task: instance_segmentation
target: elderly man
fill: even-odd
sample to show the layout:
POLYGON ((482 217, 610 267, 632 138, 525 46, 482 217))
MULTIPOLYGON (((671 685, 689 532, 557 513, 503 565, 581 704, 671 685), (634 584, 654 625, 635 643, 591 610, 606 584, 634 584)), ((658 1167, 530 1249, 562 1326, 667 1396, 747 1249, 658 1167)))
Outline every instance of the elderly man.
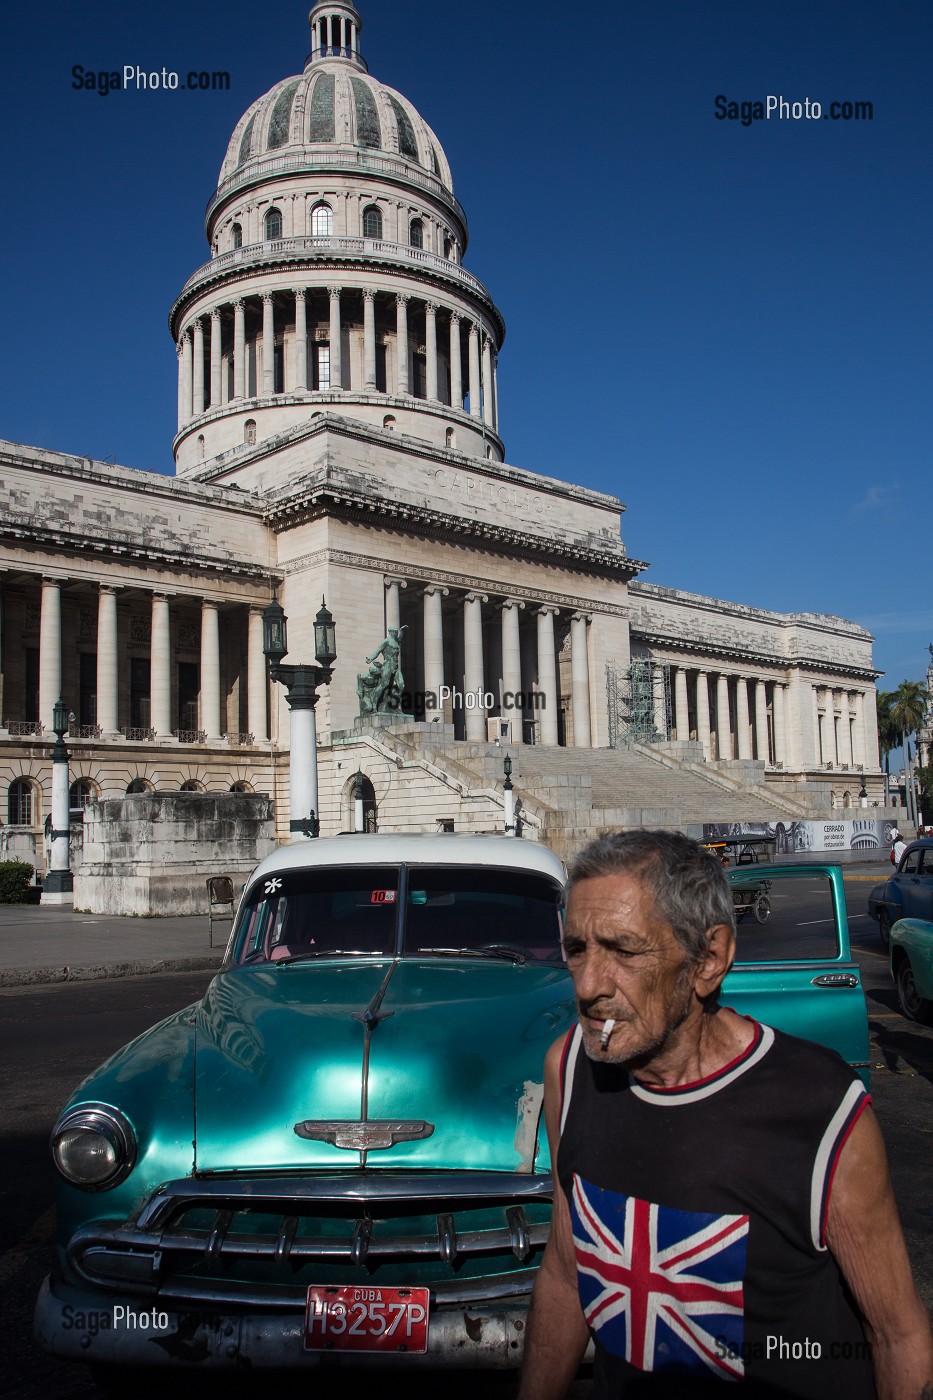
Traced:
POLYGON ((552 1231, 536 1285, 526 1343, 521 1400, 557 1400, 566 1393, 591 1335, 595 1342, 594 1396, 668 1396, 678 1400, 729 1392, 737 1380, 742 1395, 862 1399, 877 1393, 884 1400, 933 1398, 933 1342, 927 1317, 914 1288, 878 1129, 867 1095, 853 1072, 832 1052, 758 1024, 718 1004, 718 991, 734 956, 735 930, 730 887, 718 863, 696 843, 673 832, 630 832, 600 838, 579 856, 572 871, 564 944, 578 1004, 579 1025, 548 1052, 545 1073, 545 1110, 557 1182, 552 1231))

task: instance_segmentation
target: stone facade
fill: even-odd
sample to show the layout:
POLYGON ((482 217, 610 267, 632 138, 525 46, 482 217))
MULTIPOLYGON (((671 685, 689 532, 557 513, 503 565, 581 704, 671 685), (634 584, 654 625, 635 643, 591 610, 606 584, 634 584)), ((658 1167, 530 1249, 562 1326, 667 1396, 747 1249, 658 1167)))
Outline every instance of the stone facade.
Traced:
MULTIPOLYGON (((269 684, 262 648, 262 610, 275 593, 289 617, 289 660, 312 661, 314 616, 325 596, 337 622, 337 667, 317 706, 323 830, 339 830, 348 822, 345 763, 366 769, 382 825, 435 830, 438 823, 489 829, 501 823, 501 785, 484 788, 483 764, 458 786, 455 758, 429 743, 433 721, 452 745, 523 744, 592 751, 647 737, 690 762, 735 770, 718 790, 735 791, 745 772, 777 789, 802 784, 840 807, 880 796, 870 635, 843 619, 770 613, 638 582, 646 564, 629 556, 621 537, 619 500, 507 464, 500 431, 496 367, 506 323, 486 290, 464 266, 469 233, 441 144, 406 99, 370 77, 359 52, 361 18, 350 0, 319 1, 311 11, 313 49, 302 76, 283 80, 250 108, 234 131, 205 220, 210 259, 187 280, 169 315, 179 366, 174 478, 11 443, 0 443, 0 796, 6 846, 32 841, 41 867, 41 832, 49 810, 52 706, 61 695, 71 712, 72 807, 134 791, 256 792, 273 799, 278 836, 288 833, 289 714, 282 686, 269 684), (393 758, 354 731, 357 674, 390 625, 404 628, 402 659, 415 735, 393 758)), ((548 825, 530 790, 526 794, 528 834, 548 825)), ((655 810, 647 797, 625 811, 655 810)))

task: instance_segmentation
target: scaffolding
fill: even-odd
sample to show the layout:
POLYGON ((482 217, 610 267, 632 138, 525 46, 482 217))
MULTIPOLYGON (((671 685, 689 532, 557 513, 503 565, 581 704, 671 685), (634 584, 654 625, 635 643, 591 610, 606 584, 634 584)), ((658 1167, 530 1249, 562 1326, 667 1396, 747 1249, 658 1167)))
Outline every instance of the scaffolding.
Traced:
POLYGON ((617 661, 607 660, 606 669, 610 748, 620 748, 632 743, 651 744, 666 741, 671 734, 672 716, 670 666, 650 659, 633 659, 627 666, 617 661))

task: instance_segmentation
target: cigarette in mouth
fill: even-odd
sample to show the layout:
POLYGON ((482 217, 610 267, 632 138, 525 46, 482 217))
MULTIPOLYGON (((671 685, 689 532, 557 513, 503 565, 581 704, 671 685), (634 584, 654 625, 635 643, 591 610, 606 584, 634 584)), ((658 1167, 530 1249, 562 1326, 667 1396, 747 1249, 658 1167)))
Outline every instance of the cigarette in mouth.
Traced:
POLYGON ((600 1047, 603 1051, 607 1049, 610 1037, 616 1023, 614 1019, 607 1019, 604 1023, 600 1037, 600 1047))

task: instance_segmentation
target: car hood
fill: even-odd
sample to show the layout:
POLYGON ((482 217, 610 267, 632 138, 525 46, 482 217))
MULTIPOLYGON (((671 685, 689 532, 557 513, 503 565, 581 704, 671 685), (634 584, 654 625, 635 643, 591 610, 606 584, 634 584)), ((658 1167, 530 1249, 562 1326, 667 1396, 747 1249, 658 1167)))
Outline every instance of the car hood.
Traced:
POLYGON ((574 1021, 574 1000, 569 977, 563 967, 468 959, 354 960, 348 958, 225 972, 214 980, 198 1012, 196 1031, 196 1170, 202 1172, 320 1169, 420 1169, 533 1170, 545 1053, 550 1042, 574 1021), (432 1127, 429 1135, 361 1153, 320 1139, 328 1121, 360 1123, 364 1083, 367 1091, 366 1119, 432 1127), (371 1015, 368 1073, 364 1056, 367 1009, 371 1015), (297 1124, 304 1124, 312 1136, 298 1136, 297 1124))

